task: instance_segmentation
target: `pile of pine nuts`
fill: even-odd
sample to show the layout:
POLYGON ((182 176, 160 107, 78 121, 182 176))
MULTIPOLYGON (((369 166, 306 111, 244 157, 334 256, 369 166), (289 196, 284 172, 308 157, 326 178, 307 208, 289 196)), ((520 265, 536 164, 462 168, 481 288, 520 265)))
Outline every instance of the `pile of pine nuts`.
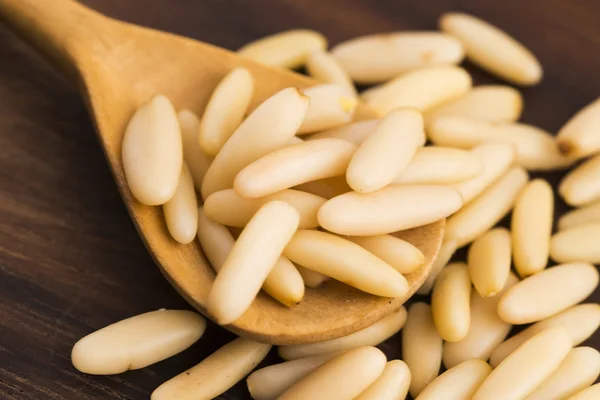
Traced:
MULTIPOLYGON (((409 395, 418 400, 445 399, 599 400, 600 352, 590 347, 576 347, 592 335, 600 325, 600 305, 581 304, 598 286, 599 273, 592 263, 600 263, 600 149, 600 99, 590 104, 565 124, 556 137, 537 127, 518 122, 524 104, 518 90, 505 85, 472 86, 471 76, 458 65, 464 57, 493 75, 520 86, 535 86, 542 78, 542 68, 533 54, 509 35, 473 16, 451 12, 440 19, 441 32, 403 32, 357 38, 337 45, 328 53, 326 39, 317 32, 300 30, 281 33, 244 46, 238 53, 262 63, 285 68, 305 67, 310 75, 325 83, 302 91, 292 87, 279 91, 248 114, 254 86, 252 75, 243 68, 234 69, 217 85, 201 120, 189 111, 176 112, 168 99, 159 95, 135 112, 123 139, 123 164, 131 191, 137 200, 149 206, 162 205, 169 231, 174 240, 187 245, 197 236, 217 275, 209 296, 208 311, 221 325, 233 322, 245 312, 261 288, 284 305, 292 306, 302 300, 305 285, 315 288, 330 277, 377 296, 402 297, 409 289, 404 276, 423 264, 423 253, 392 234, 448 217, 444 242, 432 272, 418 294, 431 294, 431 305, 419 301, 354 334, 325 342, 278 347, 279 356, 287 361, 257 370, 246 379, 253 399, 400 400, 409 395), (562 216, 553 236, 554 192, 546 180, 529 180, 528 171, 562 170, 589 156, 563 179, 557 192, 576 209, 562 216), (376 346, 401 330, 403 360, 389 360, 376 346), (358 97, 380 114, 380 120, 352 121, 358 97), (449 262, 456 249, 469 245, 466 262, 449 262), (512 210, 511 230, 494 226, 512 210), (508 339, 512 325, 533 324, 508 339), (353 83, 378 85, 358 94, 353 83), (237 240, 227 227, 243 228, 237 240), (547 268, 549 258, 563 264, 547 268), (198 209, 197 191, 205 204, 198 209), (447 370, 439 376, 442 363, 447 370)), ((77 370, 92 374, 114 374, 147 366, 183 351, 201 337, 207 325, 202 317, 190 311, 160 310, 121 321, 82 338, 73 348, 72 361, 77 370)), ((213 399, 249 374, 266 355, 272 346, 239 337, 192 368, 158 387, 151 399, 213 399)))

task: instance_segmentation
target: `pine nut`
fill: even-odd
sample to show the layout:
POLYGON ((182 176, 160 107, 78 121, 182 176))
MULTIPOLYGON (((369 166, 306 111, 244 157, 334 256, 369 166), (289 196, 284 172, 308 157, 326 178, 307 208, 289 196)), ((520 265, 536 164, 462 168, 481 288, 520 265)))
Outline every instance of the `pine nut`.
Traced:
POLYGON ((427 304, 418 302, 411 305, 408 310, 408 315, 406 323, 402 331, 402 350, 403 358, 411 373, 410 394, 415 399, 438 375, 441 364, 443 340, 439 335, 432 318, 431 307, 427 304))
POLYGON ((565 329, 570 334, 574 347, 588 339, 600 326, 600 306, 596 303, 589 304, 583 304, 572 307, 553 316, 536 323, 501 343, 493 352, 490 359, 490 364, 495 367, 518 347, 527 340, 538 333, 550 328, 557 327, 565 329))
POLYGON ((432 265, 431 271, 422 286, 417 290, 417 294, 424 295, 428 295, 432 289, 435 281, 441 271, 445 268, 455 252, 457 248, 456 241, 452 240, 443 242, 437 256, 434 261, 432 265))
POLYGON ((428 385, 415 400, 463 399, 470 399, 481 384, 487 377, 491 373, 492 369, 485 361, 476 359, 472 360, 468 360, 447 370, 428 385))
POLYGON ((559 131, 557 137, 558 146, 564 154, 576 158, 580 158, 600 152, 600 140, 597 133, 600 125, 600 97, 586 106, 574 115, 559 131))
POLYGON ((511 239, 510 232, 504 228, 495 228, 484 234, 473 242, 468 251, 468 270, 470 278, 475 288, 481 297, 492 297, 497 295, 504 287, 509 276, 511 264, 511 239))
POLYGON ((501 294, 518 282, 518 278, 511 272, 504 288, 497 296, 485 298, 480 296, 476 291, 472 291, 470 304, 471 310, 471 322, 469 330, 466 336, 461 341, 455 342, 445 342, 443 349, 443 361, 446 368, 451 368, 465 361, 472 359, 488 360, 494 350, 506 337, 511 329, 512 325, 501 320, 497 313, 497 305, 500 299, 501 294))
POLYGON ((457 191, 449 187, 441 186, 412 186, 390 185, 376 192, 365 194, 350 192, 329 200, 320 208, 318 215, 318 221, 323 228, 342 235, 363 236, 386 234, 428 224, 448 216, 457 211, 462 205, 462 200, 457 191))
POLYGON ((452 185, 460 193, 465 205, 473 199, 490 186, 506 173, 511 166, 515 156, 515 151, 513 145, 503 144, 488 144, 484 143, 473 148, 472 152, 481 160, 483 167, 482 173, 476 177, 469 180, 452 185))
POLYGON ((202 206, 198 211, 198 222, 197 235, 202 248, 206 256, 213 268, 216 272, 220 271, 235 242, 235 240, 227 228, 222 225, 215 222, 208 218, 202 206))
POLYGON ((142 314, 114 323, 88 335, 81 339, 74 345, 71 355, 72 362, 75 368, 84 373, 99 375, 117 374, 130 370, 136 370, 166 359, 186 349, 198 340, 205 331, 206 325, 204 318, 193 312, 181 310, 159 310, 142 314))
POLYGON ((399 184, 451 184, 472 179, 480 175, 483 170, 483 164, 477 155, 469 151, 446 147, 432 147, 417 148, 416 153, 404 170, 395 178, 393 182, 399 184))
POLYGON ((290 30, 268 36, 250 43, 239 49, 238 53, 243 56, 267 65, 275 66, 292 69, 302 66, 311 52, 317 50, 323 50, 327 48, 327 39, 320 33, 310 30, 290 30))
POLYGON ((215 88, 205 108, 200 126, 198 139, 200 146, 204 153, 210 156, 215 156, 229 138, 240 125, 252 99, 254 88, 254 81, 250 72, 244 68, 235 68, 224 77, 215 88))
POLYGON ((285 189, 311 181, 343 175, 347 168, 351 158, 356 149, 356 145, 341 139, 321 139, 285 147, 262 157, 242 169, 236 177, 233 185, 237 193, 246 198, 255 198, 267 196, 285 189))
MULTIPOLYGON (((498 180, 471 202, 465 206, 447 220, 445 235, 445 240, 456 240, 459 248, 471 242, 489 230, 505 216, 511 209, 518 195, 527 182, 528 178, 527 172, 522 167, 513 167, 498 180)), ((329 204, 325 203, 324 207, 329 204)))
POLYGON ((298 359, 268 366, 253 372, 246 380, 249 392, 254 400, 275 400, 290 387, 298 381, 313 371, 324 363, 340 354, 338 353, 325 354, 298 359))
POLYGON ((407 397, 411 377, 410 372, 406 364, 400 360, 392 360, 387 363, 383 371, 377 380, 371 384, 368 388, 359 395, 355 400, 403 400, 407 397))
POLYGON ((554 212, 554 197, 552 188, 546 180, 537 179, 528 183, 516 201, 512 216, 511 228, 512 234, 513 257, 516 270, 522 278, 541 271, 545 268, 548 262, 554 212))
POLYGON ((283 254, 295 263, 338 280, 365 292, 385 297, 402 297, 408 292, 408 284, 405 278, 393 268, 360 246, 340 237, 324 232, 309 230, 298 230, 285 249, 283 254), (363 267, 369 265, 368 270, 363 267))
POLYGON ((294 360, 318 355, 336 353, 354 349, 364 346, 373 346, 378 345, 397 333, 405 324, 407 317, 407 312, 403 306, 399 309, 370 326, 354 333, 343 337, 326 341, 313 343, 284 346, 278 348, 278 355, 285 360, 294 360))
POLYGON ((570 397, 566 400, 595 400, 599 398, 600 394, 600 384, 596 384, 594 385, 589 387, 578 393, 573 396, 570 397))
POLYGON ((423 119, 420 113, 413 109, 398 109, 392 111, 382 118, 373 132, 362 142, 354 153, 347 168, 346 179, 351 188, 357 192, 368 193, 378 190, 390 184, 406 167, 414 156, 417 149, 426 142, 423 125, 423 119))
POLYGON ((312 270, 305 268, 301 266, 297 265, 296 267, 302 278, 304 282, 305 286, 313 288, 319 287, 323 282, 329 279, 327 276, 312 270))
POLYGON ((352 92, 345 88, 337 85, 329 84, 324 84, 305 89, 304 94, 310 98, 310 104, 304 120, 297 133, 298 134, 304 134, 317 132, 349 123, 352 119, 357 104, 357 101, 352 92))
POLYGON ((470 90, 472 83, 470 75, 463 68, 452 66, 439 66, 414 71, 398 77, 382 85, 364 91, 361 95, 363 101, 383 115, 396 108, 404 107, 415 108, 420 111, 424 112, 436 106, 460 97, 470 90))
POLYGON ((579 262, 600 263, 600 249, 597 240, 600 235, 600 223, 593 224, 585 225, 558 232, 552 237, 551 248, 550 252, 552 259, 558 262, 579 262))
POLYGON ((419 268, 424 262, 424 255, 417 247, 406 241, 391 235, 376 235, 378 236, 351 237, 347 237, 347 239, 361 246, 394 268, 402 274, 409 274, 419 268))
POLYGON ((315 228, 318 226, 317 217, 317 213, 320 207, 325 203, 326 199, 315 195, 297 190, 290 189, 277 192, 271 195, 254 199, 247 199, 240 196, 232 189, 226 189, 212 194, 205 199, 204 209, 208 217, 214 221, 224 225, 238 227, 244 227, 260 207, 268 202, 277 200, 286 202, 297 210, 300 216, 300 221, 299 228, 315 228))
POLYGON ((210 314, 222 325, 229 324, 241 316, 251 304, 280 255, 297 228, 299 221, 299 214, 293 207, 284 202, 278 201, 272 201, 262 206, 245 228, 229 253, 212 286, 208 297, 207 308, 210 314))
POLYGON ((461 117, 479 121, 497 123, 516 122, 520 117, 523 107, 523 101, 522 96, 519 91, 509 86, 501 85, 481 85, 474 88, 463 96, 449 103, 443 104, 427 113, 426 118, 428 121, 443 116, 461 117))
POLYGON ((183 151, 183 158, 185 163, 188 167, 193 179, 195 189, 200 192, 203 180, 211 162, 212 158, 206 155, 201 149, 198 143, 198 132, 200 128, 200 122, 194 113, 187 110, 183 110, 178 113, 178 118, 181 131, 183 151))
POLYGON ((306 62, 306 67, 308 74, 317 80, 327 83, 339 85, 344 88, 350 93, 356 96, 356 90, 352 81, 349 75, 332 55, 321 50, 316 50, 311 52, 306 62))
POLYGON ((178 242, 184 244, 192 242, 196 236, 198 221, 198 211, 196 195, 191 174, 184 162, 182 169, 179 183, 173 196, 163 205, 163 209, 168 230, 172 237, 178 242))
POLYGON ((202 194, 203 198, 217 191, 233 187, 234 178, 244 167, 268 153, 286 146, 289 141, 295 134, 303 120, 308 108, 309 99, 297 88, 286 88, 270 97, 257 107, 241 124, 220 150, 207 171, 202 187, 202 194))
POLYGON ((224 346, 195 366, 171 379, 155 389, 151 396, 151 400, 209 400, 215 398, 233 386, 251 371, 258 364, 262 361, 270 350, 271 346, 242 338, 237 338, 224 346))
POLYGON ((600 154, 586 161, 566 175, 561 182, 558 189, 560 194, 567 203, 573 206, 578 206, 585 205, 600 199, 600 154))
POLYGON ((566 357, 572 346, 571 338, 566 331, 560 328, 553 328, 542 332, 532 337, 520 346, 488 375, 472 398, 474 400, 488 400, 523 399, 552 374, 552 373, 566 357))
POLYGON ((174 194, 180 178, 183 161, 183 155, 181 135, 176 112, 169 100, 163 96, 156 96, 147 103, 139 107, 129 122, 124 135, 122 145, 122 158, 124 171, 127 182, 132 194, 137 200, 146 205, 161 205, 167 202, 174 194))
POLYGON ((310 136, 308 140, 322 139, 327 138, 334 138, 346 140, 354 143, 358 145, 362 143, 364 139, 372 133, 379 122, 379 119, 369 119, 371 120, 360 121, 323 131, 310 136))
POLYGON ((550 268, 529 277, 515 285, 503 295, 498 305, 499 316, 505 321, 515 324, 524 324, 539 321, 556 314, 580 302, 590 295, 598 285, 599 275, 595 267, 591 264, 579 263, 564 264, 550 268))
POLYGON ((362 392, 378 378, 385 368, 386 362, 386 357, 380 350, 374 347, 360 347, 338 356, 325 363, 293 385, 280 396, 277 400, 303 400, 307 399, 316 400, 352 400, 362 392))
POLYGON ((512 83, 527 86, 538 84, 542 78, 543 72, 540 63, 529 50, 507 33, 492 25, 480 19, 470 15, 461 13, 445 13, 438 22, 441 30, 459 39, 463 45, 468 59, 483 69, 512 83))
POLYGON ((562 215, 559 219, 558 224, 558 228, 560 231, 578 227, 590 224, 600 223, 600 201, 578 208, 562 215))
POLYGON ((449 342, 456 342, 461 340, 467 335, 470 324, 470 306, 471 284, 467 270, 467 266, 463 263, 453 263, 444 268, 437 278, 432 292, 431 303, 433 319, 440 336, 445 340, 449 342))
POLYGON ((571 350, 563 361, 555 371, 532 393, 525 400, 559 400, 564 399, 592 385, 600 373, 600 352, 594 348, 586 347, 579 347, 571 350))
POLYGON ((459 116, 447 115, 442 115, 427 120, 427 136, 436 146, 445 146, 466 149, 470 149, 474 147, 497 137, 497 131, 492 128, 497 125, 493 125, 488 122, 459 116))
POLYGON ((451 36, 437 32, 399 32, 393 33, 372 35, 355 38, 341 43, 332 49, 332 54, 350 75, 354 81, 364 84, 370 84, 387 81, 408 71, 438 65, 459 64, 464 56, 461 44, 451 36))

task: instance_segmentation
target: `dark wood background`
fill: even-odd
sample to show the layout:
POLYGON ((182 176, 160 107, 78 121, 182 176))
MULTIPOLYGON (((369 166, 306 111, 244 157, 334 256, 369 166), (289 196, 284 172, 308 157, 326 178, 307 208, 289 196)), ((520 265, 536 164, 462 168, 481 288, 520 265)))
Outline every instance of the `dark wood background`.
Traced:
MULTIPOLYGON (((145 399, 160 383, 194 365, 233 336, 212 324, 198 343, 180 355, 145 369, 110 377, 87 376, 77 372, 70 363, 70 348, 81 337, 116 320, 159 308, 189 308, 156 269, 132 226, 95 137, 92 125, 77 91, 58 76, 43 60, 10 32, 0 26, 0 399, 145 399)), ((542 85, 525 91, 524 120, 555 132, 574 112, 600 94, 600 2, 593 0, 564 1, 560 0, 432 0, 424 1, 402 0, 371 1, 367 0, 84 0, 86 4, 109 15, 135 23, 181 34, 232 49, 263 35, 291 28, 313 28, 325 33, 332 44, 359 35, 385 31, 435 29, 438 16, 444 11, 465 10, 493 22, 522 40, 539 57, 546 71, 542 85)), ((243 382, 219 398, 230 400, 249 399, 243 382)), ((392 338, 382 346, 389 356, 399 357, 399 338, 392 338)), ((494 82, 489 76, 476 71, 476 82, 494 82)), ((600 333, 586 343, 600 349, 600 333)), ((549 174, 551 180, 556 183, 561 174, 549 174)), ((599 302, 600 294, 597 290, 591 301, 599 302)), ((557 207, 563 211, 567 208, 559 201, 557 207)))

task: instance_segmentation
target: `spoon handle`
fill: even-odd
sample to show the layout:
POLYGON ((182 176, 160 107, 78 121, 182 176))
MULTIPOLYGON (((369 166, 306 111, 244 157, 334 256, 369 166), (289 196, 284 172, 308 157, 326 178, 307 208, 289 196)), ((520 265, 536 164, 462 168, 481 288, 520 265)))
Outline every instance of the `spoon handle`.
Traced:
POLYGON ((98 35, 106 29, 100 29, 102 24, 111 20, 73 0, 0 0, 0 19, 20 36, 35 47, 64 72, 71 76, 76 72, 75 67, 78 54, 88 46, 98 41, 98 35))

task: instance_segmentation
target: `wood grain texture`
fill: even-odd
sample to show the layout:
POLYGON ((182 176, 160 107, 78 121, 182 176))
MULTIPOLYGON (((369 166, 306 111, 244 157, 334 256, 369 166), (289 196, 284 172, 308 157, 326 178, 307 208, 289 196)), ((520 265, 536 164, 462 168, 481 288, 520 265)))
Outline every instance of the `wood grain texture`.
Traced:
MULTIPOLYGON (((178 356, 142 370, 111 377, 88 377, 73 370, 69 357, 72 344, 83 335, 124 317, 159 308, 189 308, 156 269, 131 223, 98 143, 80 94, 7 29, 0 29, 0 399, 145 399, 157 385, 198 362, 234 336, 212 324, 203 338, 192 348, 178 356)), ((424 3, 405 0, 366 1, 208 0, 148 0, 143 3, 118 0, 88 0, 84 3, 110 16, 187 36, 232 49, 263 35, 291 28, 312 28, 322 31, 333 44, 358 35, 395 30, 434 29, 440 12, 455 10, 469 11, 508 30, 533 50, 546 69, 542 85, 526 90, 524 120, 554 132, 579 108, 600 95, 600 83, 596 76, 600 66, 600 27, 597 23, 600 4, 592 0, 574 2, 531 0, 525 7, 522 1, 487 2, 472 0, 432 0, 424 3)), ((242 383, 219 398, 229 400, 250 398, 242 383)), ((390 357, 399 357, 398 336, 381 346, 390 357)), ((494 82, 488 75, 472 69, 477 83, 494 82)), ((536 174, 557 183, 562 174, 536 174)), ((600 349, 599 333, 586 344, 600 349)), ((556 208, 563 212, 567 207, 559 201, 556 208)), ((597 290, 591 300, 598 303, 600 294, 597 290)))

